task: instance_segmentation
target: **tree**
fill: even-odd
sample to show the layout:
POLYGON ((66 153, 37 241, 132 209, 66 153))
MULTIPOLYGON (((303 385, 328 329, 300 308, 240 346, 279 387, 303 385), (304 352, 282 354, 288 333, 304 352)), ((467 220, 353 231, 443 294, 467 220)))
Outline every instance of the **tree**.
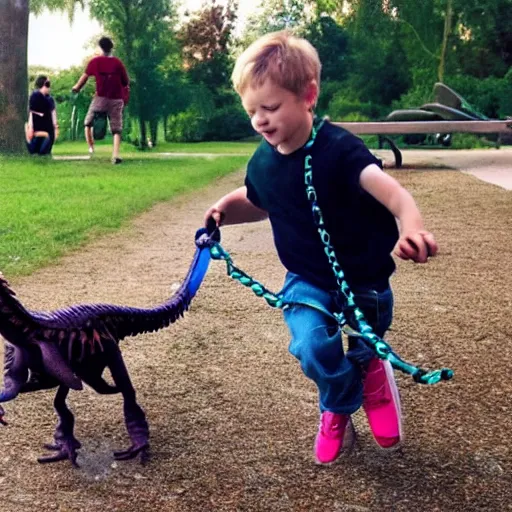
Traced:
POLYGON ((47 9, 52 12, 57 11, 66 11, 68 15, 71 22, 73 19, 76 6, 78 5, 84 8, 86 4, 86 0, 30 0, 30 10, 35 14, 41 13, 43 9, 47 9))
POLYGON ((496 76, 503 77, 512 66, 512 0, 454 0, 454 10, 458 13, 457 24, 457 30, 461 36, 456 39, 455 51, 460 73, 467 73, 479 78, 490 76, 496 76))
POLYGON ((399 98, 407 89, 410 84, 410 71, 401 40, 398 36, 399 28, 394 21, 388 2, 381 0, 355 0, 352 4, 353 9, 346 17, 344 26, 349 34, 350 64, 351 72, 348 80, 350 88, 357 100, 385 105, 389 105, 394 100, 399 98))
POLYGON ((450 57, 448 50, 454 46, 453 34, 456 23, 457 14, 454 10, 453 0, 425 0, 421 2, 412 4, 407 0, 390 0, 390 6, 394 21, 403 24, 402 36, 407 40, 406 45, 412 60, 418 59, 415 66, 420 67, 422 62, 427 67, 435 69, 437 80, 443 83, 447 61, 450 57))
POLYGON ((312 24, 317 17, 317 5, 314 0, 266 0, 263 7, 261 7, 252 14, 247 21, 244 32, 237 45, 243 49, 261 36, 267 33, 287 29, 292 30, 297 32, 304 31, 307 25, 312 24))
POLYGON ((9 153, 20 154, 25 152, 24 143, 24 131, 23 126, 27 116, 27 101, 28 81, 27 58, 29 9, 34 8, 36 13, 44 7, 48 7, 52 10, 61 9, 67 9, 71 18, 76 3, 83 4, 83 0, 30 0, 1 0, 0 6, 0 153, 9 153))
POLYGON ((305 38, 317 49, 322 65, 322 80, 335 81, 341 81, 346 78, 348 71, 348 54, 349 38, 346 30, 342 27, 330 16, 321 16, 306 26, 304 33, 305 38))
POLYGON ((23 123, 26 118, 27 104, 27 40, 28 34, 29 0, 3 0, 0 4, 0 147, 0 153, 21 153, 24 149, 23 123))
POLYGON ((215 0, 203 0, 201 7, 192 13, 186 13, 186 18, 178 34, 178 39, 181 45, 186 79, 186 106, 183 112, 169 118, 169 139, 178 141, 221 140, 235 140, 252 134, 252 129, 245 113, 240 105, 238 97, 231 87, 230 78, 233 65, 232 47, 233 43, 233 33, 237 18, 238 5, 236 0, 229 0, 222 5, 215 0))
POLYGON ((228 87, 232 61, 230 54, 230 45, 237 18, 238 3, 228 0, 225 5, 220 5, 214 0, 205 0, 201 8, 190 15, 178 34, 178 39, 182 46, 182 52, 185 66, 192 82, 204 85, 209 88, 213 95, 219 97, 219 91, 228 87))

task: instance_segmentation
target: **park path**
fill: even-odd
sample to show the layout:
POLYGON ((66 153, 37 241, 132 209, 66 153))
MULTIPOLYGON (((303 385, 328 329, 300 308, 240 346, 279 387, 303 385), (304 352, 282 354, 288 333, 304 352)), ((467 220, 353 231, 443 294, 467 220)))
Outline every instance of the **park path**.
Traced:
MULTIPOLYGON (((360 437, 357 450, 331 467, 317 467, 311 452, 318 417, 315 387, 302 376, 295 360, 287 352, 288 334, 279 313, 226 276, 223 262, 214 262, 186 317, 165 330, 120 342, 141 405, 146 411, 151 431, 152 461, 144 468, 136 462, 114 463, 110 451, 127 444, 120 396, 98 396, 89 390, 71 393, 69 403, 76 416, 76 434, 83 444, 79 458, 82 468, 74 471, 66 462, 45 467, 34 462, 52 435, 55 424, 51 390, 22 396, 5 406, 10 426, 0 429, 0 494, 3 508, 10 512, 27 512, 35 509, 68 512, 97 510, 132 511, 409 511, 418 507, 428 511, 510 510, 512 505, 512 402, 512 344, 512 274, 509 269, 512 253, 512 200, 509 192, 459 172, 436 167, 436 171, 406 169, 392 172, 414 195, 441 246, 440 255, 424 266, 400 262, 393 283, 396 301, 395 321, 387 339, 404 358, 425 366, 452 366, 456 379, 434 386, 420 386, 404 375, 397 375, 403 403, 406 438, 402 451, 385 455, 374 446, 361 411, 353 417, 360 437)), ((157 205, 116 234, 103 237, 53 265, 11 283, 23 303, 32 309, 49 310, 81 302, 109 302, 143 307, 162 302, 185 275, 194 252, 193 237, 205 209, 221 195, 242 183, 243 172, 237 172, 183 198, 157 205)), ((223 245, 232 255, 236 264, 277 292, 285 275, 275 256, 268 222, 223 228, 223 245)))
MULTIPOLYGON (((512 190, 512 147, 505 147, 498 150, 487 149, 473 150, 429 149, 408 149, 403 151, 405 169, 414 169, 453 168, 474 176, 483 181, 497 185, 508 190, 512 190)), ((230 156, 230 153, 179 153, 163 152, 154 154, 164 158, 180 158, 190 156, 211 159, 221 156, 230 156)), ((393 153, 388 150, 375 150, 374 153, 384 160, 394 164, 393 153)))
MULTIPOLYGON (((512 147, 506 147, 496 151, 487 149, 480 150, 412 149, 403 150, 404 160, 404 169, 413 169, 454 168, 488 182, 512 191, 512 147)), ((182 152, 155 152, 151 155, 163 158, 182 158, 186 157, 203 158, 211 160, 223 156, 232 156, 234 153, 182 152)), ((386 162, 392 167, 394 163, 393 153, 388 150, 376 150, 373 152, 386 162)), ((75 156, 53 156, 57 160, 87 160, 91 157, 87 155, 75 156)))
MULTIPOLYGON (((512 147, 503 147, 498 150, 490 149, 471 150, 431 149, 408 149, 403 151, 405 169, 454 168, 476 177, 480 180, 500 186, 508 190, 512 190, 512 147)), ((394 162, 392 152, 388 150, 379 150, 374 152, 387 161, 394 162)))

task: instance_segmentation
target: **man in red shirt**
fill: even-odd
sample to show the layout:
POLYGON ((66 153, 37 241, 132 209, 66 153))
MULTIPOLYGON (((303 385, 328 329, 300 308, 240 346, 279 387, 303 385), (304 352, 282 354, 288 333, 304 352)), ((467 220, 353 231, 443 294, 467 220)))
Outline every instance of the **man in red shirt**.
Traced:
POLYGON ((121 60, 111 54, 114 45, 110 38, 102 37, 98 42, 103 54, 90 60, 84 73, 72 89, 77 94, 85 84, 90 76, 94 76, 96 81, 96 93, 91 103, 84 122, 86 139, 89 146, 89 154, 94 154, 94 142, 92 129, 95 112, 107 112, 113 137, 113 149, 112 162, 117 165, 123 161, 119 156, 123 118, 122 114, 124 106, 128 102, 129 88, 129 78, 124 65, 121 60))

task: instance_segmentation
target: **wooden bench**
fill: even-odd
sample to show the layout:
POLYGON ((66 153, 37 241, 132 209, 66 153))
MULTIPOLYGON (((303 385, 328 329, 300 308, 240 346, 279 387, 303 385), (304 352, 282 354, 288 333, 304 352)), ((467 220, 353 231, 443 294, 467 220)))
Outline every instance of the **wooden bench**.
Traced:
POLYGON ((395 167, 400 168, 403 161, 402 155, 396 144, 387 136, 394 135, 437 133, 443 134, 460 133, 491 134, 512 134, 512 118, 505 120, 444 121, 392 121, 370 122, 336 122, 332 124, 340 126, 356 135, 379 135, 381 139, 387 143, 393 152, 395 160, 395 167))

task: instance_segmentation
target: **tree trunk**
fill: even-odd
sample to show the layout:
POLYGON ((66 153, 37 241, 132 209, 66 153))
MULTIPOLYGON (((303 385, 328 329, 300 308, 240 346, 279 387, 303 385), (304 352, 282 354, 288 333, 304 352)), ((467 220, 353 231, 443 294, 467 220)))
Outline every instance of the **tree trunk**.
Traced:
POLYGON ((0 153, 22 153, 26 152, 24 140, 24 123, 27 118, 28 90, 27 48, 29 13, 29 0, 0 0, 0 153))
POLYGON ((140 149, 145 150, 147 147, 147 137, 146 124, 145 120, 141 117, 139 117, 140 137, 140 149))
POLYGON ((154 119, 153 119, 149 121, 150 128, 150 136, 153 148, 154 147, 155 147, 157 143, 158 123, 158 118, 154 119))
POLYGON ((451 31, 453 13, 453 9, 452 0, 447 0, 443 37, 440 60, 438 70, 438 81, 443 83, 445 72, 445 68, 446 58, 448 46, 448 42, 451 31))

